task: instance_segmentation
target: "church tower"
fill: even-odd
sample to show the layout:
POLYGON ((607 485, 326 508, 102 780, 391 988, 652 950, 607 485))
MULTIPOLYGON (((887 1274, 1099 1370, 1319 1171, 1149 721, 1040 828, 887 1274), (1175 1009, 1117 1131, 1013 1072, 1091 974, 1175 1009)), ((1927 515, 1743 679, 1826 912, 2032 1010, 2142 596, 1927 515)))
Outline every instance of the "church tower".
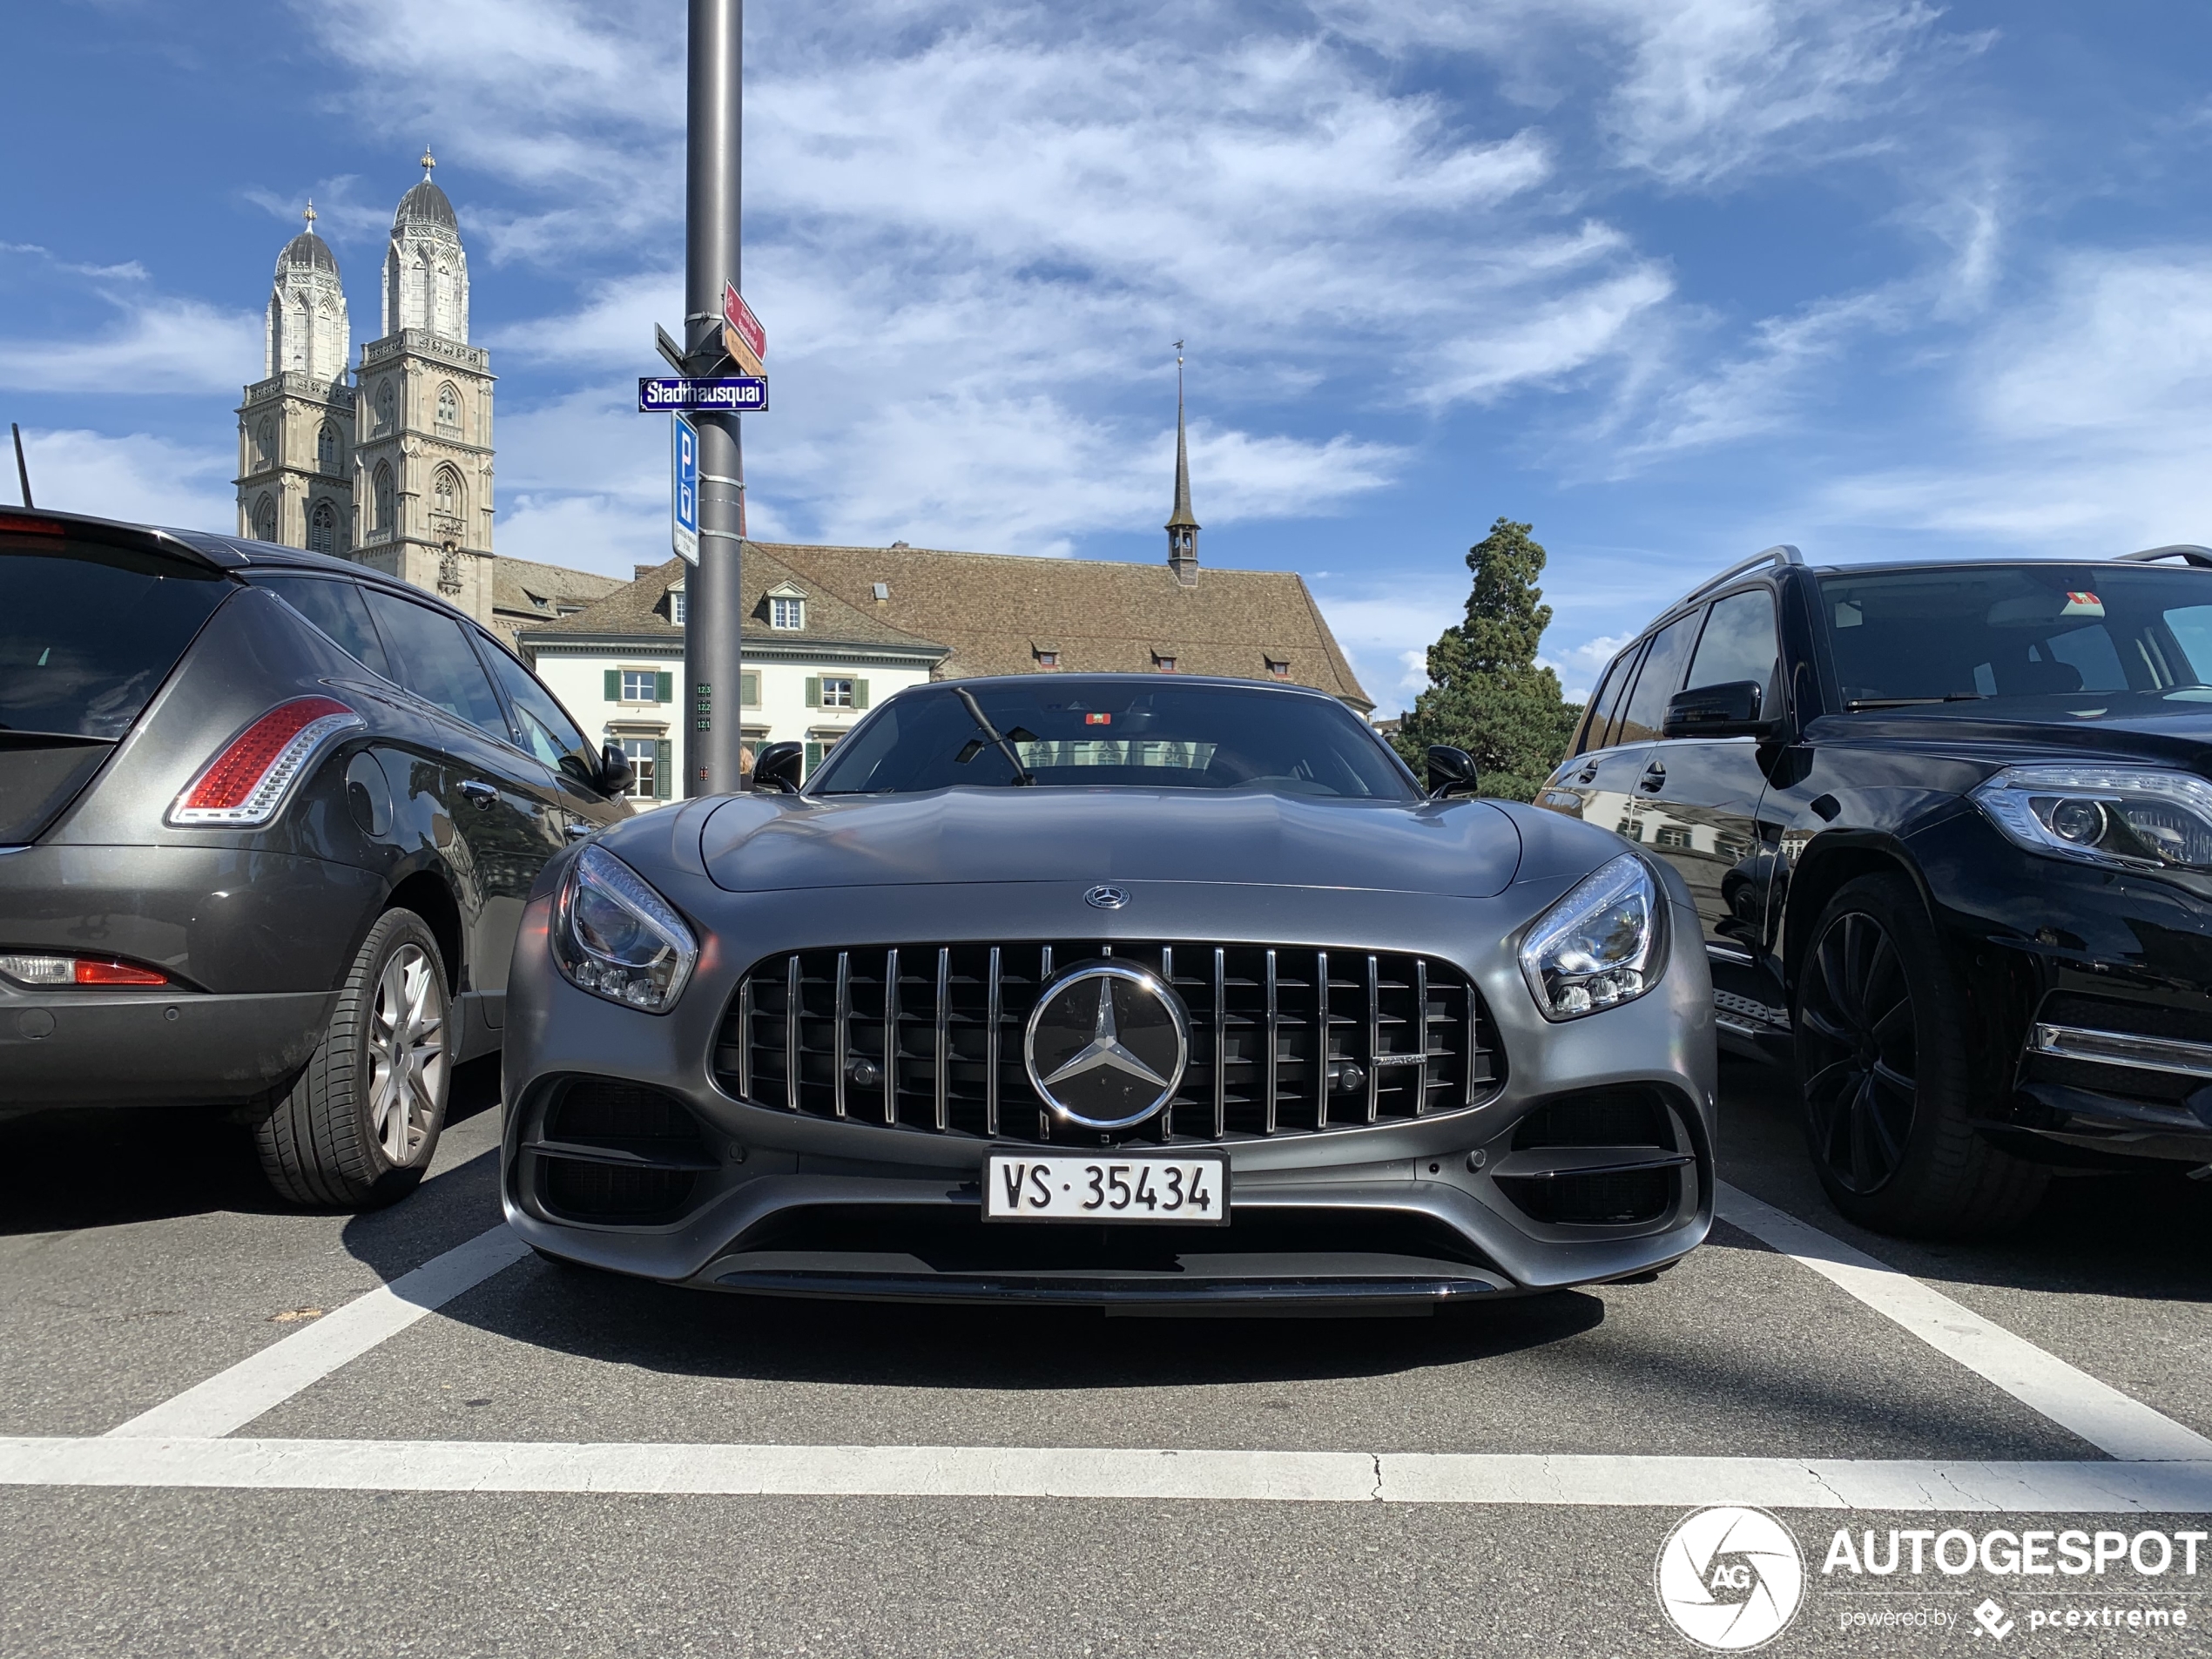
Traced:
POLYGON ((435 159, 425 151, 423 179, 403 196, 394 219, 381 281, 382 337, 364 346, 355 385, 357 558, 439 595, 489 625, 493 615, 493 384, 487 351, 469 345, 469 278, 454 211, 446 193, 431 179, 435 159))
POLYGON ((1174 504, 1165 528, 1169 542, 1168 562, 1177 580, 1185 585, 1196 585, 1198 579, 1197 534, 1200 528, 1193 515, 1191 507, 1184 420, 1183 341, 1176 342, 1177 353, 1177 435, 1174 504))
POLYGON ((354 396, 347 374, 351 348, 347 309, 334 253, 313 228, 316 216, 311 202, 305 211, 306 227, 280 253, 266 313, 264 380, 246 388, 239 415, 239 461, 236 481, 239 529, 244 536, 343 556, 353 541, 354 396))

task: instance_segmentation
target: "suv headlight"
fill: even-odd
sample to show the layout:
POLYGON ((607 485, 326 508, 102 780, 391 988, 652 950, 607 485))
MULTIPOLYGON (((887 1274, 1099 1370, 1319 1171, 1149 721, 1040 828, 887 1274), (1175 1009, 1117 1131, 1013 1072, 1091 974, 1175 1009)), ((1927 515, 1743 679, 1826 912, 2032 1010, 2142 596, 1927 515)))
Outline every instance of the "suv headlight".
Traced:
POLYGON ((572 864, 556 898, 551 935, 553 956, 564 975, 578 988, 644 1012, 664 1013, 675 1005, 698 959, 698 947, 691 930, 664 898, 624 863, 597 846, 588 846, 572 864))
POLYGON ((1657 882, 1643 860, 1626 853, 1596 869, 1552 906, 1532 926, 1519 952, 1519 964, 1541 1012, 1554 1022, 1575 1018, 1622 1004, 1646 993, 1661 975, 1666 944, 1664 907, 1657 882))
POLYGON ((1997 773, 1973 791, 1971 797, 2011 840, 2031 851, 2103 865, 2126 867, 2212 870, 2212 783, 2187 773, 2140 767, 2056 765, 2015 766, 1997 773))

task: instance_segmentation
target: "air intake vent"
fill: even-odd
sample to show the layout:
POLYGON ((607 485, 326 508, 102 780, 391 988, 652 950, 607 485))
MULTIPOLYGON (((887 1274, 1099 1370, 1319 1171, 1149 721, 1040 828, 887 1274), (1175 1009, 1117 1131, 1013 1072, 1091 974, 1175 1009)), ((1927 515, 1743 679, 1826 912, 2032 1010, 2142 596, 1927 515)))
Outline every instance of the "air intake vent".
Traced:
POLYGON ((676 1221, 691 1205, 702 1173, 718 1168, 698 1123, 675 1096, 646 1086, 609 1079, 573 1077, 556 1085, 538 1114, 539 1131, 520 1149, 528 1163, 522 1190, 535 1193, 539 1206, 556 1219, 637 1226, 676 1221))

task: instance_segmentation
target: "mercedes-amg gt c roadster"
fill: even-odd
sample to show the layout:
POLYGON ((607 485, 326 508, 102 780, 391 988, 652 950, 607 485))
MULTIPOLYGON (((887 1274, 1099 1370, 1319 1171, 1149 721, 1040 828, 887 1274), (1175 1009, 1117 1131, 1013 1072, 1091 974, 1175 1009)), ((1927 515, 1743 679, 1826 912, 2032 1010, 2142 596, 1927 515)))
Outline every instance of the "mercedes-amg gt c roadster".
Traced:
POLYGON ((1712 1217, 1715 1055, 1711 992, 1693 903, 1677 873, 1602 828, 1474 793, 1473 764, 1457 750, 1432 751, 1429 789, 1344 705, 1317 691, 1186 676, 1050 675, 922 685, 885 701, 801 785, 795 744, 762 751, 752 790, 651 813, 605 829, 550 863, 529 901, 508 988, 503 1197, 511 1225, 543 1255, 673 1284, 758 1293, 1089 1304, 1123 1309, 1407 1307, 1630 1277, 1670 1264, 1703 1239, 1712 1217))

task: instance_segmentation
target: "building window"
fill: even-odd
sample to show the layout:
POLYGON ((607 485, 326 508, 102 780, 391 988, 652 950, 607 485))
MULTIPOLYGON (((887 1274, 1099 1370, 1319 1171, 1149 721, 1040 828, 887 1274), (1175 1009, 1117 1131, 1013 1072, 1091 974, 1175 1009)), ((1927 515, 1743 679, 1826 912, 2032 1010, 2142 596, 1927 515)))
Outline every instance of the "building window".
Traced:
POLYGON ((310 513, 307 546, 311 550, 325 554, 334 554, 336 550, 337 516, 333 503, 327 498, 317 502, 310 513))
POLYGON ((436 427, 440 435, 453 438, 460 438, 462 428, 462 413, 460 398, 456 388, 450 383, 441 384, 437 394, 435 416, 436 427))
POLYGON ((797 597, 774 597, 770 599, 770 626, 775 630, 795 631, 804 628, 804 600, 797 597))
POLYGON ((1055 669, 1059 666, 1060 654, 1056 650, 1036 649, 1034 653, 1035 661, 1039 667, 1044 669, 1055 669))
POLYGON ((275 465, 276 448, 275 430, 273 421, 265 418, 259 424, 254 434, 254 464, 256 471, 266 469, 275 465))
POLYGON ((1278 679, 1289 679, 1291 667, 1287 661, 1271 658, 1265 658, 1266 671, 1270 677, 1278 679))
POLYGON ((452 467, 440 467, 433 477, 433 510, 435 516, 447 522, 443 527, 456 530, 462 528, 463 501, 462 483, 458 474, 452 467))
POLYGON ((388 379, 380 384, 374 398, 378 432, 389 433, 395 424, 395 395, 393 382, 388 379))
POLYGON ((1177 659, 1175 656, 1161 654, 1155 652, 1153 659, 1157 671, 1163 673, 1173 673, 1177 671, 1177 659))
POLYGON ((661 751, 669 746, 667 740, 647 738, 624 738, 621 741, 622 751, 630 760, 633 772, 633 780, 625 793, 631 799, 654 799, 662 798, 661 751))
POLYGON ((760 706, 760 676, 757 671, 745 671, 740 672, 740 705, 741 708, 756 709, 760 706))
POLYGON ((374 532, 381 538, 394 535, 396 507, 394 475, 388 463, 379 463, 373 482, 374 532))
POLYGON ((674 701, 674 674, 649 669, 609 669, 605 671, 603 693, 606 701, 630 704, 665 704, 674 701))
POLYGON ((868 681, 860 678, 846 677, 810 677, 805 681, 805 705, 808 709, 861 710, 869 707, 868 681))
POLYGON ((686 592, 682 590, 671 590, 669 595, 670 618, 672 624, 679 627, 685 624, 686 618, 686 592))
POLYGON ((277 508, 273 497, 264 493, 257 501, 253 515, 253 536, 266 542, 274 542, 277 537, 277 508))
POLYGON ((821 682, 821 706, 825 708, 851 708, 853 705, 853 682, 848 678, 825 678, 821 682))
POLYGON ((341 471, 341 439, 334 423, 325 421, 320 428, 317 440, 318 469, 326 475, 335 475, 341 471))

